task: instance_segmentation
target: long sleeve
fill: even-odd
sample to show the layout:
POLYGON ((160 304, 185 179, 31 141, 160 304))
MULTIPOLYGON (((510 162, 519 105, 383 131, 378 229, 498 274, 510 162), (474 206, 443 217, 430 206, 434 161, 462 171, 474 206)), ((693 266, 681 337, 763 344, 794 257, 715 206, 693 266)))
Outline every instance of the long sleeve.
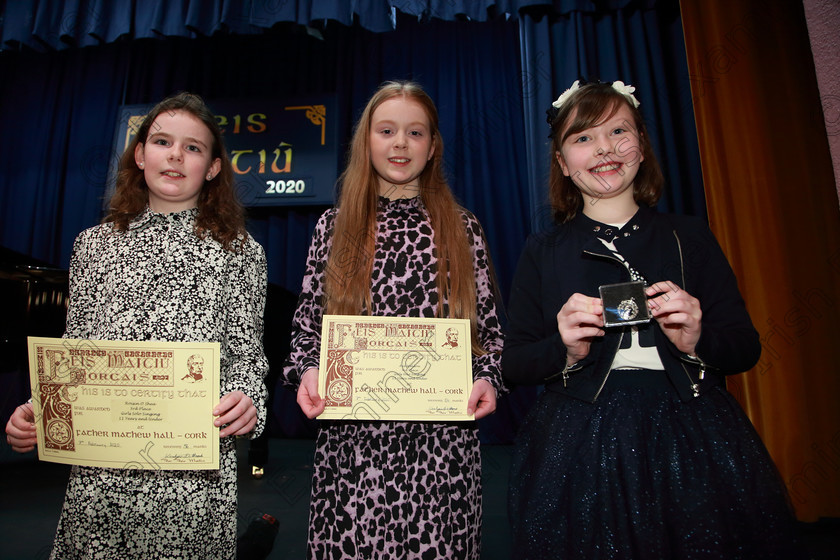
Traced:
POLYGON ((267 392, 264 379, 268 371, 268 364, 263 350, 264 314, 267 282, 267 268, 265 255, 261 246, 249 236, 243 249, 232 256, 229 268, 229 282, 224 309, 228 310, 226 337, 227 356, 222 365, 223 374, 221 389, 222 395, 238 389, 251 398, 258 412, 258 421, 250 437, 257 437, 265 427, 267 392))
POLYGON ((101 227, 86 230, 80 233, 75 240, 70 262, 69 273, 69 293, 68 308, 64 338, 88 339, 97 317, 98 302, 102 300, 99 294, 103 287, 102 271, 94 266, 96 256, 90 252, 94 236, 101 234, 101 227))
POLYGON ((508 308, 508 316, 509 324, 502 363, 505 379, 516 384, 541 384, 545 379, 562 371, 566 363, 566 348, 556 327, 556 318, 552 324, 550 315, 555 315, 564 302, 544 302, 543 277, 543 266, 535 249, 539 245, 530 240, 520 258, 514 278, 508 308))
POLYGON ((293 318, 291 341, 291 350, 281 374, 284 384, 296 389, 304 372, 311 368, 318 368, 323 310, 322 302, 323 298, 326 264, 330 246, 332 226, 336 211, 333 209, 326 212, 321 216, 316 226, 308 252, 305 273, 296 311, 293 318))
POLYGON ((502 352, 504 341, 497 310, 496 297, 497 292, 483 230, 477 219, 468 212, 465 217, 468 229, 468 238, 471 244, 476 285, 476 314, 479 342, 486 352, 483 356, 473 356, 473 380, 485 379, 500 393, 505 391, 501 371, 502 352))
MULTIPOLYGON (((751 321, 738 287, 736 277, 712 232, 702 223, 700 233, 695 235, 695 240, 683 248, 686 264, 686 290, 700 301, 702 313, 701 326, 701 336, 696 347, 696 354, 708 365, 725 374, 741 373, 753 367, 758 361, 761 350, 759 336, 751 321)), ((672 352, 679 354, 675 347, 671 346, 672 352)))

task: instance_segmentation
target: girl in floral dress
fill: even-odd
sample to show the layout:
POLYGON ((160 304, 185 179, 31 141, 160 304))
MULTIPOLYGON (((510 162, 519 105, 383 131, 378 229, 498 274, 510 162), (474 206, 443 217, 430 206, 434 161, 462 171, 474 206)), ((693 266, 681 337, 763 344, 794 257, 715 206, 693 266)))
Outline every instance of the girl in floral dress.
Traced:
MULTIPOLYGON (((243 212, 235 197, 232 169, 215 118, 199 97, 185 93, 163 100, 151 110, 121 159, 117 187, 104 222, 81 233, 76 240, 70 266, 70 295, 65 337, 96 340, 219 342, 221 347, 221 399, 212 411, 221 446, 219 470, 137 470, 73 466, 51 558, 60 559, 233 559, 236 553, 237 511, 235 436, 256 437, 264 426, 266 390, 263 381, 267 368, 262 342, 267 263, 262 249, 245 230, 243 212)), ((31 403, 17 408, 6 427, 7 439, 16 451, 29 452, 36 442, 31 403)))
MULTIPOLYGON (((317 390, 321 324, 323 314, 465 318, 471 320, 474 386, 467 409, 478 419, 494 411, 501 384, 499 365, 503 339, 497 315, 489 255, 480 224, 472 214, 456 204, 442 173, 443 146, 434 102, 413 83, 385 83, 371 98, 357 124, 337 206, 322 214, 314 233, 293 328, 292 349, 283 375, 288 383, 298 389, 298 402, 307 417, 314 418, 324 410, 324 400, 317 390)), ((479 441, 475 422, 334 421, 322 423, 317 440, 311 499, 308 554, 310 558, 443 558, 478 559, 480 551, 481 497, 479 441)))

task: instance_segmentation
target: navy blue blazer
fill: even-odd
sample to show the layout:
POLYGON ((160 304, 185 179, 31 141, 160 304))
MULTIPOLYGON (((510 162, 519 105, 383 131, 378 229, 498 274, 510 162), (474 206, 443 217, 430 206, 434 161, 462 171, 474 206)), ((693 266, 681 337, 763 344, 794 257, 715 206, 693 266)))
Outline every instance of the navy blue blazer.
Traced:
POLYGON ((564 375, 566 349, 558 331, 556 315, 569 297, 576 292, 599 298, 599 285, 631 281, 629 272, 598 239, 598 235, 618 235, 613 244, 619 252, 650 284, 669 279, 700 301, 702 313, 700 338, 696 347, 696 360, 679 351, 667 338, 654 320, 639 329, 648 337, 652 336, 662 362, 672 382, 683 399, 688 400, 723 382, 723 376, 747 371, 757 363, 761 349, 758 335, 747 312, 732 269, 709 228, 700 218, 659 213, 651 208, 641 207, 633 218, 620 229, 593 220, 580 213, 570 221, 549 231, 529 237, 517 268, 508 305, 509 324, 502 359, 503 376, 509 384, 546 384, 547 389, 594 402, 605 382, 625 328, 612 328, 592 342, 589 355, 564 375))

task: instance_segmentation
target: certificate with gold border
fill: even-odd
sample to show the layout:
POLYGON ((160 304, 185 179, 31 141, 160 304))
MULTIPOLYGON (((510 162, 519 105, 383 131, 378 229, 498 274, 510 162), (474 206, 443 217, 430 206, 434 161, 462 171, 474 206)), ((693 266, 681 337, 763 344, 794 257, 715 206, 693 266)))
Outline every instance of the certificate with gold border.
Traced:
POLYGON ((472 388, 471 339, 469 321, 465 319, 443 319, 326 315, 323 320, 319 372, 319 393, 326 402, 326 407, 319 419, 350 420, 452 421, 472 421, 473 415, 467 415, 467 404, 472 388))
POLYGON ((86 466, 139 469, 188 470, 219 469, 219 429, 213 426, 212 411, 220 399, 220 348, 218 343, 149 342, 107 341, 28 337, 32 397, 40 460, 86 466))

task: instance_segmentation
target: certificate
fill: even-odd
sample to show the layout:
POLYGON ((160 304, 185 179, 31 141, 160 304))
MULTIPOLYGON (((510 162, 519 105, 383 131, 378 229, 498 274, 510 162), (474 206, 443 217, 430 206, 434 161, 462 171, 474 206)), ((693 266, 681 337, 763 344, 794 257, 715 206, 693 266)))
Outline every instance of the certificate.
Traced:
POLYGON ((434 319, 405 317, 338 316, 327 315, 323 318, 319 376, 319 394, 326 400, 326 407, 319 419, 368 420, 453 421, 473 420, 473 415, 467 414, 467 404, 472 388, 471 340, 469 319, 434 319))
POLYGON ((219 429, 213 425, 212 410, 219 401, 220 387, 219 373, 220 347, 218 343, 189 343, 105 341, 28 337, 32 397, 40 460, 60 463, 113 468, 191 470, 219 468, 219 429))

